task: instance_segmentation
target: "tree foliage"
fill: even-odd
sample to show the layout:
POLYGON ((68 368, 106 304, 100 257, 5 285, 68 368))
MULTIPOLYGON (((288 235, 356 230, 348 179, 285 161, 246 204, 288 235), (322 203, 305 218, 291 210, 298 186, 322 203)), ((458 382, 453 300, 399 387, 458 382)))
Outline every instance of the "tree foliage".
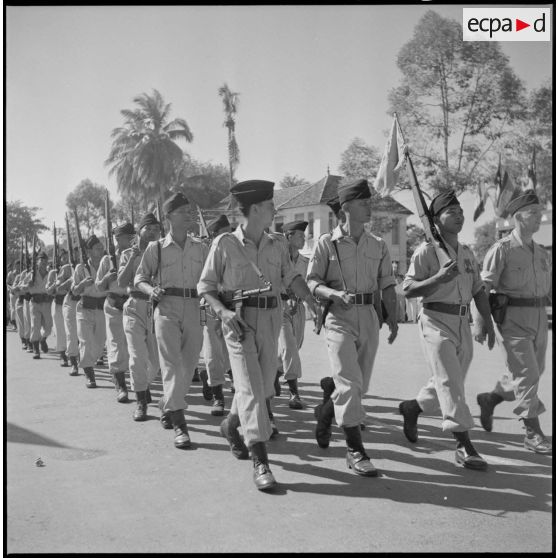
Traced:
POLYGON ((279 189, 288 188, 302 186, 310 186, 311 184, 309 181, 296 175, 292 175, 286 174, 279 183, 279 189))
MULTIPOLYGON (((76 207, 81 230, 86 229, 87 235, 96 234, 103 234, 105 223, 105 203, 106 189, 104 186, 94 183, 89 179, 83 179, 66 198, 66 205, 69 211, 70 221, 73 227, 73 209, 76 207)), ((113 206, 113 202, 111 199, 109 206, 112 213, 113 206)))
POLYGON ((481 265, 488 250, 497 239, 496 223, 497 219, 495 219, 476 228, 474 232, 474 243, 472 247, 477 260, 481 265))
POLYGON ((234 173, 239 163, 240 157, 238 145, 236 140, 235 129, 236 124, 235 119, 238 110, 239 98, 239 93, 231 91, 228 85, 225 83, 218 90, 219 96, 222 98, 225 115, 225 119, 223 126, 227 128, 228 138, 229 184, 231 188, 234 182, 234 173))
POLYGON ((193 135, 186 121, 181 118, 169 119, 171 104, 165 102, 160 92, 154 89, 151 95, 143 93, 132 100, 137 106, 133 109, 125 109, 120 111, 124 119, 123 125, 114 129, 111 135, 113 139, 111 150, 105 164, 110 167, 110 176, 115 175, 119 194, 124 195, 132 195, 141 200, 145 201, 158 196, 162 198, 162 193, 165 188, 171 188, 175 183, 177 171, 183 160, 183 151, 176 142, 182 140, 190 143, 193 139, 193 135))
POLYGON ((363 139, 357 137, 353 139, 347 148, 341 155, 341 161, 339 165, 339 170, 344 177, 348 180, 354 180, 363 178, 373 182, 376 176, 381 159, 381 155, 376 147, 370 146, 365 143, 363 139))
POLYGON ((423 228, 418 226, 414 224, 408 224, 406 229, 407 233, 407 248, 406 252, 407 264, 407 269, 410 264, 411 258, 416 248, 425 240, 425 236, 423 228))
POLYGON ((413 38, 403 46, 398 55, 397 64, 403 75, 400 85, 389 93, 390 112, 397 112, 407 142, 422 186, 439 190, 450 187, 459 192, 475 188, 477 183, 493 176, 494 161, 486 157, 490 151, 497 151, 502 141, 511 134, 515 121, 525 119, 523 85, 510 66, 498 42, 465 42, 462 38, 461 23, 444 18, 430 9, 415 27, 413 38))
MULTIPOLYGON (((36 215, 40 208, 25 206, 20 200, 14 201, 7 201, 5 208, 5 215, 6 219, 5 228, 5 242, 6 258, 8 263, 20 259, 21 242, 21 238, 26 236, 29 240, 29 251, 31 248, 31 240, 33 235, 49 229, 36 215)), ((39 245, 44 246, 41 240, 39 245)))

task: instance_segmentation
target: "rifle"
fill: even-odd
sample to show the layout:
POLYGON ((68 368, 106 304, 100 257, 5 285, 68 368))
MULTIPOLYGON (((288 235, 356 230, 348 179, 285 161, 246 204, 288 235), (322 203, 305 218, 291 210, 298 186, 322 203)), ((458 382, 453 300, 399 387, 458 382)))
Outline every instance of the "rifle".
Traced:
POLYGON ((36 261, 37 257, 36 250, 36 235, 35 233, 33 237, 32 250, 32 284, 36 283, 35 282, 36 274, 36 261))
POLYGON ((26 272, 29 272, 30 263, 30 259, 28 251, 28 239, 26 234, 25 237, 25 266, 26 272))
MULTIPOLYGON (((270 284, 265 287, 247 290, 240 289, 232 291, 228 291, 218 294, 219 298, 227 308, 233 309, 238 318, 243 319, 243 301, 252 296, 257 296, 263 293, 271 291, 272 287, 270 284)), ((206 309, 211 306, 204 300, 203 296, 200 300, 200 324, 203 326, 206 322, 206 309)), ((243 337, 238 340, 243 341, 243 337)))
POLYGON ((20 264, 20 275, 23 271, 24 265, 25 265, 24 261, 25 257, 24 248, 24 240, 23 235, 20 240, 21 251, 20 264))
POLYGON ((65 219, 67 238, 68 244, 69 260, 73 270, 74 269, 75 269, 76 262, 75 261, 74 255, 72 238, 71 236, 69 223, 67 214, 65 214, 65 219))
POLYGON ((76 231, 80 252, 81 263, 85 266, 90 276, 91 272, 89 265, 86 251, 79 226, 77 211, 76 207, 73 208, 76 231))
POLYGON ((314 327, 313 331, 319 335, 324 325, 332 303, 332 301, 328 299, 323 299, 319 297, 314 297, 316 302, 316 318, 314 323, 314 327))
POLYGON ((161 237, 165 237, 165 233, 162 210, 161 207, 161 203, 159 199, 157 199, 157 217, 159 221, 161 230, 161 237))
POLYGON ((58 250, 57 241, 57 235, 55 222, 53 222, 53 235, 54 239, 53 256, 53 266, 57 273, 58 273, 59 269, 58 250))
POLYGON ((107 188, 105 199, 105 209, 106 231, 106 250, 110 257, 111 263, 111 272, 116 272, 117 270, 116 252, 115 247, 112 236, 112 226, 110 214, 109 203, 109 193, 107 188))

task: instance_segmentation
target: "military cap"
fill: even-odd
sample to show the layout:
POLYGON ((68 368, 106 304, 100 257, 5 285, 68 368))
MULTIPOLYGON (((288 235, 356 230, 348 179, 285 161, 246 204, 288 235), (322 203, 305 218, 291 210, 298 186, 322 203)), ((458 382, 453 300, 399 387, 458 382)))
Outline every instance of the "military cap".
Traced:
POLYGON ((237 183, 230 188, 230 193, 240 205, 245 207, 253 204, 272 199, 273 197, 273 193, 274 183, 269 181, 261 180, 248 180, 237 183))
POLYGON ((341 204, 339 203, 339 199, 337 196, 327 201, 326 203, 337 217, 338 214, 341 209, 341 204))
POLYGON ((290 222, 283 225, 282 229, 284 234, 291 232, 293 232, 299 230, 304 232, 308 225, 308 221, 296 220, 291 222, 290 222))
POLYGON ((141 219, 138 225, 138 230, 141 230, 144 226, 151 225, 157 225, 161 224, 159 222, 153 213, 146 213, 141 219))
POLYGON ((452 205, 461 205, 455 194, 454 190, 445 190, 433 198, 431 202, 429 210, 432 216, 436 216, 443 210, 452 205))
POLYGON ((189 201, 184 194, 180 192, 176 192, 169 197, 163 204, 163 210, 165 214, 168 214, 180 207, 184 205, 188 205, 189 201))
POLYGON ((132 235, 136 232, 132 224, 130 223, 126 223, 124 224, 113 228, 113 233, 115 236, 124 235, 132 235))
POLYGON ((223 228, 230 226, 230 223, 226 215, 223 214, 218 217, 210 221, 207 225, 207 229, 210 234, 212 234, 223 228))
POLYGON ((507 213, 508 213, 512 216, 518 211, 527 206, 540 203, 539 199, 534 190, 532 189, 521 192, 508 203, 505 209, 507 213))
POLYGON ((38 253, 37 257, 38 261, 40 259, 44 259, 48 260, 48 255, 43 251, 42 251, 38 253))
POLYGON ((102 243, 101 242, 95 234, 93 234, 87 239, 85 243, 85 247, 88 249, 92 249, 91 248, 98 243, 102 243))
POLYGON ((360 179, 349 183, 338 186, 338 192, 339 204, 341 205, 346 202, 357 199, 366 199, 371 197, 371 192, 366 179, 360 179))
POLYGON ((60 249, 59 247, 58 253, 59 251, 59 255, 67 254, 67 250, 65 248, 61 247, 60 249))

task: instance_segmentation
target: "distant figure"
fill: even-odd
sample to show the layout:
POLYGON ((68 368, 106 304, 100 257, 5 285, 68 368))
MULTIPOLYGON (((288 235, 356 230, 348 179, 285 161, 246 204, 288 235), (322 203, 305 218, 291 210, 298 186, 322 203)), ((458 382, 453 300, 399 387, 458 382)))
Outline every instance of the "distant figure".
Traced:
POLYGON ((406 307, 405 298, 402 287, 402 283, 404 278, 399 272, 399 263, 396 261, 392 261, 392 269, 393 275, 395 279, 396 284, 395 288, 397 304, 396 306, 397 310, 397 322, 406 322, 406 307))

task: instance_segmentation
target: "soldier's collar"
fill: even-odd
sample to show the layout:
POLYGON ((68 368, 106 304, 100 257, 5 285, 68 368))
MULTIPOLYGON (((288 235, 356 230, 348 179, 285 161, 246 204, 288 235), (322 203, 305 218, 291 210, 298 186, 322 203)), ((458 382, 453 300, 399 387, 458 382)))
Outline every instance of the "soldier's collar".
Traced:
POLYGON ((337 240, 341 238, 346 236, 340 226, 341 225, 337 225, 332 232, 331 237, 332 240, 337 240))

